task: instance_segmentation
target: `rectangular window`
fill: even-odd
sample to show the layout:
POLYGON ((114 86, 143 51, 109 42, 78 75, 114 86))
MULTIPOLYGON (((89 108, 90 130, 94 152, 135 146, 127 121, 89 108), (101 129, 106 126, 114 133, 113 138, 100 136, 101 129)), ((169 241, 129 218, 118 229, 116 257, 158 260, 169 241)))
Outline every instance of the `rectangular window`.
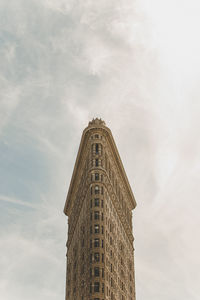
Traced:
POLYGON ((104 278, 104 268, 102 268, 102 278, 104 278))
POLYGON ((103 222, 104 217, 102 212, 101 218, 103 222))
POLYGON ((99 227, 101 227, 97 224, 95 224, 94 227, 94 231, 95 233, 99 233, 100 229, 99 227))
POLYGON ((102 248, 104 248, 104 240, 102 240, 102 248))
POLYGON ((95 262, 99 262, 100 260, 100 254, 98 253, 94 253, 94 260, 95 262))
POLYGON ((99 144, 95 144, 95 151, 97 155, 99 152, 99 144))
POLYGON ((103 200, 101 200, 101 206, 103 209, 103 200))
POLYGON ((99 282, 94 282, 94 292, 99 292, 100 284, 99 282))
POLYGON ((95 159, 95 166, 98 167, 99 165, 99 160, 97 159, 95 159))
POLYGON ((102 263, 104 263, 104 254, 102 254, 102 263))
POLYGON ((99 173, 95 173, 95 181, 98 181, 99 179, 99 173))
POLYGON ((101 188, 101 193, 103 196, 104 191, 103 186, 101 188))
POLYGON ((92 208, 92 200, 91 198, 90 204, 90 208, 92 208))
POLYGON ((95 207, 99 207, 99 198, 95 198, 94 201, 94 205, 95 207))
POLYGON ((90 248, 92 248, 92 240, 90 240, 90 248))
POLYGON ((97 184, 95 187, 95 194, 99 194, 100 192, 99 186, 97 184))
POLYGON ((94 247, 99 247, 99 243, 100 243, 98 238, 97 238, 95 239, 94 240, 94 247))
POLYGON ((102 225, 102 234, 104 234, 104 227, 102 225))
POLYGON ((99 211, 95 211, 94 214, 94 218, 95 220, 99 220, 99 211))
POLYGON ((81 269, 81 274, 84 274, 84 264, 81 269))
POLYGON ((94 275, 95 277, 99 277, 99 267, 95 267, 94 270, 94 275))

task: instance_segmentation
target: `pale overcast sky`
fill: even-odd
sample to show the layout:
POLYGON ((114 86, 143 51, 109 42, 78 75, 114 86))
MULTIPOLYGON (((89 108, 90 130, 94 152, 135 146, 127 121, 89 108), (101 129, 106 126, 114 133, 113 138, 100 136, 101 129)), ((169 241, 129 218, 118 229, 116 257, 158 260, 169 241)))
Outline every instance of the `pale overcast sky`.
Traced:
POLYGON ((137 202, 133 216, 135 244, 136 291, 137 300, 200 300, 200 185, 199 181, 200 167, 199 155, 200 149, 200 42, 199 34, 200 24, 200 0, 99 0, 0 0, 0 225, 0 300, 64 300, 65 280, 65 244, 67 237, 67 219, 62 212, 82 132, 93 117, 102 117, 112 131, 137 202))

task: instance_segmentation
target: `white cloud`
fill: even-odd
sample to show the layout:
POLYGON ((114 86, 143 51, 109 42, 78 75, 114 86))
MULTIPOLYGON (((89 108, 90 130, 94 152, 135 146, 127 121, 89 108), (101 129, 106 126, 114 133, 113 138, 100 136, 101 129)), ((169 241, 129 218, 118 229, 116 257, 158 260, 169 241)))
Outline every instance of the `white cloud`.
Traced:
POLYGON ((1 80, 0 125, 2 143, 0 147, 0 168, 1 182, 10 182, 9 188, 4 187, 0 200, 3 226, 1 232, 1 294, 4 300, 19 299, 64 299, 66 219, 62 212, 82 130, 93 117, 102 117, 111 128, 133 189, 138 205, 134 213, 134 225, 136 256, 136 290, 138 299, 149 300, 187 299, 198 300, 199 290, 199 274, 196 266, 199 262, 199 201, 199 154, 200 143, 198 138, 199 124, 199 41, 198 36, 199 20, 198 16, 199 6, 198 1, 146 1, 114 0, 97 2, 93 1, 34 0, 22 1, 1 1, 0 33, 1 51, 0 76, 1 80), (26 199, 23 188, 28 186, 35 198, 26 199), (18 175, 15 182, 24 182, 15 189, 11 177, 15 171, 18 175), (42 177, 33 174, 34 167, 42 177), (38 160, 43 160, 44 164, 38 164, 38 160), (22 196, 15 195, 16 191, 22 196))

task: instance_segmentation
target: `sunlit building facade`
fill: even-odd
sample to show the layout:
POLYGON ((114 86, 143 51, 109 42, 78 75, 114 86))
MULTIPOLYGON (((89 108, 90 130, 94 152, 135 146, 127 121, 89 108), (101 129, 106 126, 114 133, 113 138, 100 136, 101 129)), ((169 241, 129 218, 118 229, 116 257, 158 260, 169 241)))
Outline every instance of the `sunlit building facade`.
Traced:
POLYGON ((66 300, 135 300, 134 252, 133 244, 132 223, 132 211, 135 207, 136 203, 115 144, 112 134, 110 130, 101 119, 93 119, 83 133, 74 169, 65 205, 64 212, 68 217, 67 263, 66 290, 66 300))

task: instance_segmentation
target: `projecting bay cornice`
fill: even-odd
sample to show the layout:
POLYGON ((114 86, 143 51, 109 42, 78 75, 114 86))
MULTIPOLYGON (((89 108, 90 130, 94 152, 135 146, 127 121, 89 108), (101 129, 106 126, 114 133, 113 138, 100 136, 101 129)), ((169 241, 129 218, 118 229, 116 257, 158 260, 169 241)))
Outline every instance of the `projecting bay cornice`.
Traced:
POLYGON ((127 177, 120 157, 113 137, 111 131, 105 124, 105 122, 100 119, 93 119, 85 129, 83 132, 79 148, 78 153, 75 164, 68 192, 64 209, 64 213, 69 216, 72 204, 75 199, 80 178, 82 169, 87 157, 89 149, 88 140, 92 134, 99 134, 105 137, 106 141, 109 145, 115 162, 119 170, 120 175, 127 192, 128 199, 131 205, 131 209, 134 209, 136 206, 136 202, 132 191, 127 177))

